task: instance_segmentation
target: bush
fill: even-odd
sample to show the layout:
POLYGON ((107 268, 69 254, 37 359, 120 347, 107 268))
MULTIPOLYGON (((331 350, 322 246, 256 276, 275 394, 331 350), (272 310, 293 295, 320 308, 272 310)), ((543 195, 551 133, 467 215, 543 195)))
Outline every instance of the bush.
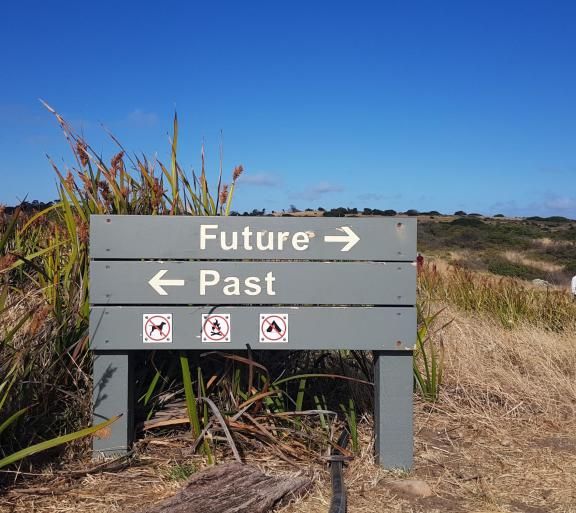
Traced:
POLYGON ((454 226, 476 227, 480 227, 487 226, 485 222, 479 219, 473 217, 471 218, 468 217, 464 218, 459 218, 454 220, 449 223, 454 226))
POLYGON ((533 216, 525 218, 530 221, 534 221, 550 223, 568 223, 573 221, 563 216, 553 216, 542 218, 544 217, 536 216, 533 216))
POLYGON ((544 272, 543 271, 526 265, 510 261, 506 258, 495 255, 488 258, 487 263, 487 268, 491 273, 502 276, 513 277, 527 280, 531 280, 543 277, 544 272))

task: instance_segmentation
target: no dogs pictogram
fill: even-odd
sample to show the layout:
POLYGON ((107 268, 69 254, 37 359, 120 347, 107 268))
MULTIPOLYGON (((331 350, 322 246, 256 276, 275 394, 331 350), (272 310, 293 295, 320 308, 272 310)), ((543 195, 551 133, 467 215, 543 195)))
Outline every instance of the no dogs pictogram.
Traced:
POLYGON ((173 330, 172 319, 172 314, 161 314, 143 314, 143 330, 142 334, 144 343, 171 343, 172 341, 173 330))
POLYGON ((260 338, 260 342, 265 343, 282 342, 288 342, 288 314, 260 314, 260 328, 259 332, 260 338))
POLYGON ((202 314, 202 342, 210 343, 211 342, 231 342, 231 331, 230 314, 202 314))

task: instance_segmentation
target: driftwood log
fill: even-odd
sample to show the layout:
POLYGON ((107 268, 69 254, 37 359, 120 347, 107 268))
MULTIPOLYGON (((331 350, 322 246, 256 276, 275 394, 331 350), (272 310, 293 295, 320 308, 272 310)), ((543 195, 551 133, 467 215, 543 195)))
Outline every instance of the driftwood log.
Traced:
POLYGON ((311 481, 303 477, 274 477, 266 475, 255 467, 238 463, 231 463, 216 466, 199 472, 191 477, 182 489, 175 495, 154 506, 140 511, 143 513, 266 513, 283 501, 288 499, 307 490, 311 485, 311 481))

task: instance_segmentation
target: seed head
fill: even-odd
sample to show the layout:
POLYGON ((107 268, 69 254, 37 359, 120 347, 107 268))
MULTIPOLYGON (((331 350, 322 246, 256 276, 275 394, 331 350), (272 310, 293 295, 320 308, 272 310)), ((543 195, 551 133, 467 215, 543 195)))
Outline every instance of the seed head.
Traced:
POLYGON ((79 218, 77 218, 77 223, 76 221, 77 228, 78 238, 81 243, 86 244, 88 243, 89 239, 89 231, 88 224, 79 218))
POLYGON ((84 173, 79 172, 78 174, 83 183, 84 189, 86 191, 91 191, 92 189, 92 183, 89 177, 84 173))
POLYGON ((99 181, 98 186, 100 193, 105 205, 107 208, 111 205, 112 201, 112 195, 109 186, 108 182, 104 181, 99 181))
POLYGON ((239 165, 235 167, 233 171, 233 181, 235 182, 240 176, 242 174, 244 170, 242 165, 239 165))
POLYGON ((0 256, 0 272, 5 270, 9 268, 9 267, 17 261, 17 257, 11 254, 6 254, 8 255, 0 256))
POLYGON ((124 151, 121 151, 115 155, 112 159, 111 162, 110 173, 113 178, 115 178, 117 173, 118 172, 122 170, 124 165, 123 161, 124 151))
POLYGON ((71 191, 73 190, 75 186, 75 182, 73 174, 72 175, 71 171, 68 171, 65 181, 67 188, 71 191))
POLYGON ((76 150, 82 166, 87 166, 89 162, 89 156, 87 150, 87 146, 85 142, 78 138, 76 146, 76 150))
POLYGON ((28 328, 28 334, 31 336, 35 336, 38 332, 47 318, 50 310, 49 306, 43 306, 38 308, 34 314, 32 319, 28 328))
POLYGON ((222 204, 222 205, 226 203, 228 196, 228 186, 227 184, 223 184, 220 193, 220 204, 222 204))

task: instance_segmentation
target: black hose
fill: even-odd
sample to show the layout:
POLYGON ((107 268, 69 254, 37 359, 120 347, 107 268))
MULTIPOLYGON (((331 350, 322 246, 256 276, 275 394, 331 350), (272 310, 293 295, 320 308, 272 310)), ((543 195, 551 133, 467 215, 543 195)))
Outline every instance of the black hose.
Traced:
MULTIPOLYGON (((342 452, 337 449, 332 449, 331 454, 332 458, 330 462, 332 489, 332 496, 329 513, 346 513, 347 509, 347 502, 346 489, 344 484, 343 469, 344 460, 342 452)), ((345 448, 347 446, 349 437, 348 433, 345 429, 340 436, 337 443, 339 447, 345 448)))

